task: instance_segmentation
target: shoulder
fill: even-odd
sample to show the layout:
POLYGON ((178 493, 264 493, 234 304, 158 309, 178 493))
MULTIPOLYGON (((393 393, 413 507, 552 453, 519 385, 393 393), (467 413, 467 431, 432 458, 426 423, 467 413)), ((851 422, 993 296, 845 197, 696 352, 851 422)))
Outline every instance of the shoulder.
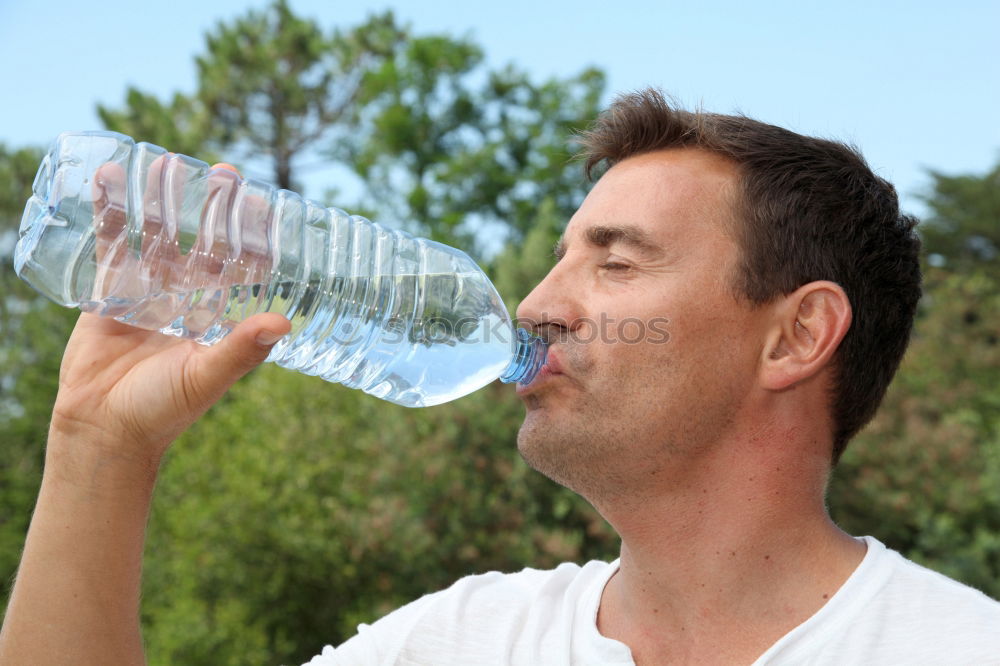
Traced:
POLYGON ((979 663, 1000 664, 1000 603, 977 590, 914 562, 870 538, 868 547, 881 549, 880 557, 884 564, 885 580, 863 616, 861 635, 867 635, 877 644, 872 646, 877 654, 912 655, 915 663, 979 663))
POLYGON ((617 567, 617 563, 594 562, 582 566, 574 563, 564 563, 553 569, 545 570, 527 568, 515 573, 492 572, 464 577, 445 590, 428 595, 411 604, 419 608, 421 617, 417 626, 421 629, 436 627, 441 620, 448 620, 453 628, 464 635, 475 634, 478 626, 490 625, 495 629, 503 627, 511 637, 542 621, 557 623, 561 618, 571 623, 575 610, 596 590, 598 600, 603 585, 617 567))
POLYGON ((494 663, 498 654, 511 654, 527 644, 546 643, 542 633, 568 631, 589 596, 598 595, 604 583, 617 569, 617 564, 593 561, 583 565, 564 563, 553 569, 545 570, 527 568, 515 573, 491 572, 463 577, 446 589, 426 595, 392 612, 370 625, 361 624, 355 636, 335 650, 329 647, 311 663, 315 665, 387 663, 428 663, 427 658, 442 664, 477 663, 494 663))
POLYGON ((781 639, 758 660, 760 664, 802 664, 838 666, 842 664, 905 664, 919 666, 943 664, 989 664, 1000 666, 1000 604, 981 592, 909 560, 872 537, 863 537, 869 550, 859 566, 825 606, 811 618, 781 639))
POLYGON ((900 554, 887 548, 885 556, 892 564, 892 572, 883 592, 886 604, 894 615, 907 619, 908 623, 920 625, 929 630, 934 629, 948 636, 961 635, 973 631, 989 629, 1000 645, 1000 603, 982 592, 905 558, 900 554))
POLYGON ((457 603, 468 604, 489 603, 498 598, 510 601, 522 600, 535 602, 541 597, 559 597, 581 592, 593 581, 609 577, 612 569, 617 570, 617 563, 592 561, 583 566, 573 563, 563 563, 553 569, 543 570, 528 568, 513 573, 491 572, 464 577, 447 589, 427 596, 435 603, 457 603))

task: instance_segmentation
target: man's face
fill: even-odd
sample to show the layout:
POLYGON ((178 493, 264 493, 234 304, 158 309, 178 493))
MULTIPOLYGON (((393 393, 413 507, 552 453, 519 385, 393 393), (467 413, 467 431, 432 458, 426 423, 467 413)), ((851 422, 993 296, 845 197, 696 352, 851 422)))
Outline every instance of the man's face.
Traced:
POLYGON ((534 382, 517 390, 528 410, 518 438, 520 452, 533 467, 593 500, 624 489, 637 490, 645 483, 664 483, 726 436, 749 389, 761 350, 761 315, 735 299, 730 283, 738 248, 729 233, 736 168, 721 158, 695 150, 668 150, 634 157, 617 164, 600 179, 572 218, 557 249, 558 263, 518 308, 518 318, 551 337, 550 360, 534 382))

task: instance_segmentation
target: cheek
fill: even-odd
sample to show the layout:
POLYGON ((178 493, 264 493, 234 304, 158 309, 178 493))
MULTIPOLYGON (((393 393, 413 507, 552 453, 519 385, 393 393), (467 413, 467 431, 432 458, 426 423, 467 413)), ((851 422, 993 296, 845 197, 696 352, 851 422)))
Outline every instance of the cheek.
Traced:
POLYGON ((627 409, 635 404, 640 405, 657 394, 660 390, 677 372, 678 357, 668 327, 662 327, 660 332, 651 334, 648 329, 633 322, 627 322, 613 332, 617 337, 615 342, 600 346, 600 355, 595 355, 595 360, 600 364, 606 390, 611 392, 612 405, 617 409, 627 409))

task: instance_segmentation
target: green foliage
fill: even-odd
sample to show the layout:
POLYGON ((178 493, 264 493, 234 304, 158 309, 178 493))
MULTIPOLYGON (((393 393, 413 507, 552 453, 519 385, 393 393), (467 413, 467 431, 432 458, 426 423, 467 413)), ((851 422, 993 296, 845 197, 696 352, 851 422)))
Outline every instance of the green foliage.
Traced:
POLYGON ((509 311, 513 315, 517 305, 546 275, 554 262, 554 247, 565 225, 565 219, 559 212, 556 204, 551 197, 541 200, 531 221, 530 229, 520 243, 510 243, 492 262, 490 271, 495 286, 504 299, 509 311))
POLYGON ((547 201, 563 224, 576 211, 589 188, 580 169, 572 161, 576 153, 573 136, 588 125, 599 113, 606 82, 602 71, 590 68, 566 80, 549 80, 539 85, 531 83, 527 76, 512 66, 491 74, 483 96, 483 105, 493 108, 494 123, 486 129, 484 145, 454 165, 454 174, 464 174, 464 178, 454 178, 455 199, 468 198, 465 208, 490 220, 510 225, 509 243, 517 244, 533 228, 541 206, 547 201))
POLYGON ((344 157, 363 178, 368 188, 369 204, 378 219, 396 221, 440 241, 470 249, 476 256, 490 256, 502 242, 517 243, 532 227, 540 203, 549 200, 566 220, 581 202, 586 188, 580 170, 568 166, 573 155, 572 136, 597 114, 605 80, 601 72, 590 68, 574 78, 537 83, 511 65, 500 71, 484 71, 482 52, 471 42, 438 36, 411 39, 365 81, 359 131, 339 143, 333 154, 344 157))
POLYGON ((409 39, 389 60, 366 77, 361 101, 367 132, 343 139, 344 148, 354 168, 369 185, 380 220, 389 217, 402 221, 411 221, 434 232, 434 225, 449 228, 455 224, 441 219, 441 211, 432 206, 429 180, 460 147, 462 131, 473 126, 480 114, 465 83, 466 76, 482 62, 481 50, 472 43, 438 36, 409 39))
MULTIPOLYGON (((27 199, 30 195, 32 183, 43 154, 41 150, 30 148, 11 150, 0 143, 0 220, 3 232, 16 232, 27 199)), ((2 245, 4 257, 9 256, 8 243, 2 245)))
POLYGON ((285 0, 276 0, 263 11, 253 11, 231 21, 221 21, 206 36, 205 52, 197 57, 198 89, 192 94, 175 93, 168 103, 130 87, 123 108, 118 110, 99 105, 98 113, 107 128, 210 162, 244 160, 257 164, 267 160, 274 184, 287 189, 297 189, 295 161, 335 135, 352 132, 363 79, 367 72, 381 63, 405 36, 391 13, 376 15, 355 28, 326 35, 315 21, 296 16, 285 0))
POLYGON ((154 144, 178 153, 196 157, 210 163, 218 162, 217 155, 210 149, 208 138, 211 132, 211 117, 200 102, 177 92, 167 104, 152 96, 131 86, 126 93, 126 107, 121 110, 114 110, 102 105, 98 105, 98 114, 107 129, 120 132, 137 140, 154 144))
POLYGON ((989 271, 995 276, 1000 276, 1000 162, 991 171, 981 176, 975 175, 948 176, 932 170, 933 185, 931 194, 925 199, 932 213, 921 231, 926 250, 933 259, 951 270, 965 272, 977 268, 989 271))
POLYGON ((1000 381, 1000 281, 979 270, 966 275, 933 270, 928 274, 928 289, 911 348, 878 416, 846 452, 829 492, 832 514, 849 532, 876 535, 888 545, 912 558, 1000 598, 1000 381))
POLYGON ((389 53, 402 36, 390 13, 375 17, 351 31, 327 37, 314 21, 296 16, 285 0, 276 0, 264 13, 252 11, 246 16, 229 23, 220 23, 214 33, 207 35, 207 52, 196 59, 199 73, 199 99, 211 114, 216 140, 223 146, 242 145, 249 156, 267 155, 273 162, 275 183, 282 188, 293 189, 292 162, 300 154, 324 138, 332 129, 349 121, 356 107, 364 74, 389 53))

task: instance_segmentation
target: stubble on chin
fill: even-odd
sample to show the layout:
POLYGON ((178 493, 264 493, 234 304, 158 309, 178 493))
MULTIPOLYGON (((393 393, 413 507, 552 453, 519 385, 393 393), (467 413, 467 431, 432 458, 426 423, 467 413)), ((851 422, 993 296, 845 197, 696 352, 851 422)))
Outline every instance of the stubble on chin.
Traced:
POLYGON ((609 485, 621 488, 621 479, 617 478, 612 461, 619 456, 623 440, 617 437, 610 438, 595 429, 594 424, 587 420, 586 411, 573 410, 563 415, 563 419, 555 419, 542 408, 531 409, 530 404, 517 438, 519 453, 530 467, 559 484, 570 489, 591 501, 607 494, 609 485))
POLYGON ((559 482, 563 474, 563 470, 574 446, 574 433, 569 432, 572 422, 576 417, 571 414, 563 414, 562 424, 557 421, 546 407, 544 399, 536 395, 528 395, 525 401, 526 413, 517 436, 518 451, 530 467, 559 482))

